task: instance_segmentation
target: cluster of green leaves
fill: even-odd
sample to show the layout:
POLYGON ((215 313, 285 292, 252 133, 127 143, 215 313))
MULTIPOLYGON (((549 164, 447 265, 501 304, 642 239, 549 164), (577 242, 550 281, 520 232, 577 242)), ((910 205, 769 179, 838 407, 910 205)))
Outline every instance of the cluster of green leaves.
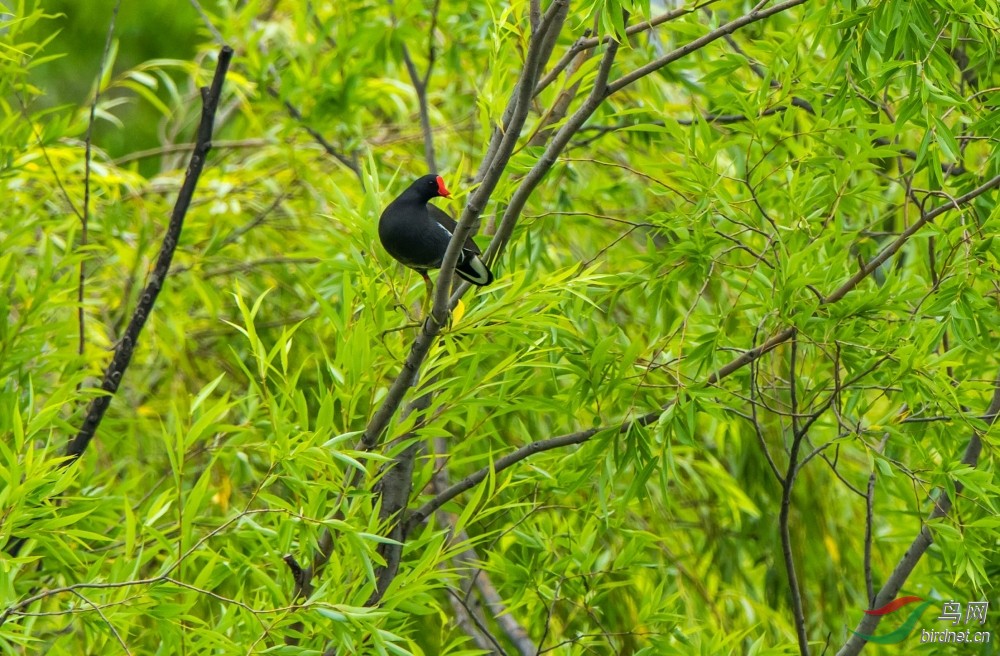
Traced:
MULTIPOLYGON (((936 491, 964 486, 951 516, 930 522, 935 543, 903 590, 926 598, 997 601, 996 434, 982 420, 997 375, 998 213, 990 193, 924 227, 873 276, 834 304, 822 301, 921 215, 997 175, 997 3, 809 2, 709 45, 607 99, 532 197, 489 287, 465 297, 465 313, 436 343, 410 396, 433 393, 430 411, 395 420, 380 452, 360 453, 354 445, 400 369, 416 330, 408 324, 424 288, 419 276, 398 266, 377 246, 376 223, 381 207, 425 167, 416 96, 400 54, 405 43, 421 71, 435 50, 428 94, 439 168, 457 197, 445 207, 457 215, 489 134, 513 91, 530 35, 528 1, 442 3, 431 35, 433 3, 247 1, 202 7, 236 53, 212 151, 168 279, 110 412, 81 461, 63 468, 60 451, 76 431, 151 267, 184 169, 201 86, 210 79, 217 45, 195 11, 176 18, 187 38, 136 58, 121 41, 101 70, 103 39, 69 28, 109 10, 106 2, 67 2, 56 16, 47 3, 21 0, 0 18, 0 541, 0 651, 7 653, 320 653, 477 654, 453 608, 469 577, 468 547, 513 616, 543 650, 569 654, 797 653, 778 519, 785 470, 794 429, 819 412, 806 435, 791 501, 791 543, 811 639, 841 645, 868 604, 863 559, 868 484, 874 476, 872 575, 880 586, 922 526, 936 491), (444 463, 452 483, 531 442, 590 428, 602 429, 583 445, 536 454, 446 504, 407 539, 399 572, 378 608, 367 608, 385 541, 374 480, 415 439, 419 444, 411 507, 432 499, 444 463), (324 527, 334 535, 333 556, 299 607, 284 554, 308 566, 324 527), (797 339, 718 382, 709 374, 790 325, 797 339), (84 142, 95 89, 101 89, 88 189, 84 142), (959 462, 974 430, 984 437, 978 468, 959 462), (662 410, 657 421, 620 430, 624 420, 662 410), (357 468, 369 475, 363 490, 344 485, 357 468), (128 138, 138 123, 159 147, 128 138), (60 97, 68 78, 91 83, 60 97), (329 153, 305 129, 318 131, 337 152, 329 153)), ((750 9, 752 4, 725 1, 625 38, 622 8, 633 25, 655 15, 649 4, 606 1, 573 4, 555 58, 587 30, 623 39, 614 78, 750 9)), ((547 127, 545 109, 579 81, 584 96, 597 71, 594 55, 539 95, 524 138, 547 127)), ((535 145, 518 150, 483 217, 489 227, 541 152, 535 145)), ((160 22, 124 3, 119 20, 144 34, 162 34, 160 22)), ((510 649, 495 618, 485 624, 510 649)))

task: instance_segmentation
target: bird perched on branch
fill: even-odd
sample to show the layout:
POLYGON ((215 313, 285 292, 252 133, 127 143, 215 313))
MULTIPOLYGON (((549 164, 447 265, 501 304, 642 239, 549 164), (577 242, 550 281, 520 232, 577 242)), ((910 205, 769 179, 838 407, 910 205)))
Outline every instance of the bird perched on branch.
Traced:
MULTIPOLYGON (((379 220, 378 230, 380 241, 387 252, 396 260, 421 274, 428 290, 424 306, 425 312, 433 292, 433 284, 427 274, 428 270, 440 268, 457 223, 442 210, 427 202, 435 197, 451 197, 442 178, 434 173, 419 178, 386 207, 379 220)), ((484 286, 493 282, 493 274, 480 256, 481 250, 470 236, 463 245, 456 267, 458 276, 478 286, 484 286)))

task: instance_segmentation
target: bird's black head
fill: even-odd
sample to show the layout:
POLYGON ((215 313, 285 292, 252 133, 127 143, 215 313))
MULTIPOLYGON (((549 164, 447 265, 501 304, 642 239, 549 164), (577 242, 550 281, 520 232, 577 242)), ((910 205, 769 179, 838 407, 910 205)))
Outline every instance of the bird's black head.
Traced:
POLYGON ((438 174, 428 174, 416 180, 410 187, 408 191, 410 191, 425 201, 441 196, 442 197, 450 198, 451 194, 447 189, 443 180, 438 174))

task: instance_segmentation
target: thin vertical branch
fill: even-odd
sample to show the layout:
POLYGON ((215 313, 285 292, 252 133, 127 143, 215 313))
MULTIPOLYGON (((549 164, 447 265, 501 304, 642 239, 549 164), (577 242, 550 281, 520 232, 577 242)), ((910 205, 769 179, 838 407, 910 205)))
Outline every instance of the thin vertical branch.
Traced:
MULTIPOLYGON (((875 596, 871 564, 874 513, 874 497, 876 477, 876 469, 874 466, 869 477, 866 493, 866 513, 864 547, 863 564, 868 603, 873 605, 875 596)), ((885 432, 877 450, 881 452, 888 440, 890 434, 885 432)))
POLYGON ((108 628, 127 656, 132 656, 132 652, 127 645, 118 630, 105 614, 100 606, 96 604, 77 590, 71 590, 72 594, 76 596, 94 610, 108 628))
POLYGON ((480 608, 474 606, 453 589, 449 588, 447 590, 450 603, 455 614, 456 623, 463 633, 471 638, 476 647, 482 650, 487 654, 501 654, 505 656, 505 653, 496 637, 492 635, 486 626, 480 608))
MULTIPOLYGON (((507 637, 514 644, 520 656, 537 656, 540 648, 532 641, 525 628, 510 612, 491 580, 482 569, 477 569, 474 574, 474 584, 490 613, 507 637)), ((479 558, 474 549, 470 549, 463 555, 468 556, 468 562, 473 563, 479 558)))
MULTIPOLYGON (((106 40, 99 67, 95 92, 90 108, 89 118, 85 138, 84 196, 82 211, 80 248, 85 248, 89 243, 90 184, 92 151, 92 134, 94 125, 96 121, 96 108, 100 97, 105 67, 107 66, 116 22, 122 0, 117 0, 113 10, 106 36, 106 40)), ((85 349, 85 312, 84 303, 86 279, 85 259, 81 259, 79 266, 79 275, 77 295, 78 343, 78 353, 83 356, 85 349)))
MULTIPOLYGON (((458 591, 449 585, 447 589, 449 600, 453 610, 456 624, 461 631, 471 638, 477 647, 487 653, 501 653, 502 649, 497 638, 486 628, 481 606, 476 598, 470 598, 464 576, 459 582, 458 591)), ((429 487, 435 493, 450 486, 450 476, 448 468, 448 441, 443 437, 438 436, 429 440, 433 471, 429 487)), ((439 512, 443 525, 454 526, 454 519, 449 513, 439 512)), ((450 560, 439 563, 439 568, 443 572, 451 571, 453 567, 450 560)), ((455 536, 460 541, 468 541, 468 535, 455 536)))
POLYGON ((427 95, 427 88, 436 58, 436 49, 434 43, 437 21, 440 5, 440 0, 435 0, 432 10, 430 30, 428 36, 428 59, 425 71, 422 77, 418 72, 417 68, 405 43, 402 46, 402 52, 403 60, 417 96, 420 119, 424 142, 425 158, 429 171, 437 172, 436 158, 427 95))
MULTIPOLYGON (((751 418, 756 436, 766 461, 771 471, 779 482, 783 481, 783 477, 772 456, 768 447, 759 421, 756 396, 758 391, 758 381, 759 369, 757 361, 750 362, 750 388, 749 386, 751 418)), ((753 343, 755 347, 760 327, 754 332, 753 343)))
POLYGON ((793 334, 790 341, 789 385, 791 404, 792 430, 792 442, 790 450, 788 468, 783 481, 781 504, 779 518, 779 528, 784 562, 788 579, 789 590, 800 653, 804 656, 809 654, 808 641, 801 592, 796 572, 789 528, 789 519, 791 504, 791 496, 797 469, 799 451, 809 424, 800 430, 797 417, 797 397, 796 393, 797 379, 796 369, 797 343, 797 336, 793 334))
POLYGON ((19 92, 15 91, 13 94, 18 103, 21 113, 25 120, 31 128, 33 135, 50 171, 63 198, 69 208, 82 222, 83 220, 83 215, 81 211, 74 203, 61 177, 50 156, 40 133, 28 110, 25 100, 19 92))
POLYGON ((797 387, 797 356, 798 344, 797 335, 793 335, 790 341, 789 376, 789 386, 790 408, 792 431, 793 436, 797 435, 799 431, 798 416, 797 387))

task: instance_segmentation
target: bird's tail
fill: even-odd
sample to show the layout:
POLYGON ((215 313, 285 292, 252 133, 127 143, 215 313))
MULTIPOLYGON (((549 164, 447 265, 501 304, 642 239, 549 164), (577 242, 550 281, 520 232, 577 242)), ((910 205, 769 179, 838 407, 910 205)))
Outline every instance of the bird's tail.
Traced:
POLYGON ((483 260, 477 255, 471 252, 463 251, 462 256, 456 267, 456 273, 462 278, 473 284, 480 286, 489 285, 494 279, 493 274, 483 260))

